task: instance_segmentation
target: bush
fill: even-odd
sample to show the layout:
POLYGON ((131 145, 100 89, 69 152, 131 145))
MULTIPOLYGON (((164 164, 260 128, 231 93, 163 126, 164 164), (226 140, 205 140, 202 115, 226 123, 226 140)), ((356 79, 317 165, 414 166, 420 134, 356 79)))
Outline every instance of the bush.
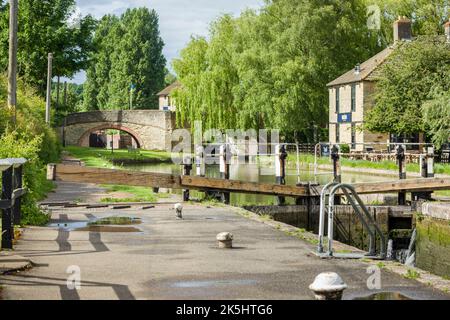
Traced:
MULTIPOLYGON (((54 188, 53 182, 47 181, 45 167, 47 163, 58 161, 61 147, 55 132, 44 121, 45 104, 42 98, 37 95, 34 90, 19 83, 18 92, 18 104, 16 114, 16 122, 15 127, 11 121, 12 115, 7 108, 6 105, 0 106, 0 158, 26 158, 28 161, 24 167, 24 186, 29 192, 24 196, 22 204, 22 224, 41 225, 48 223, 49 217, 38 208, 37 202, 44 199, 49 191, 54 188)), ((6 101, 6 79, 0 76, 0 97, 1 101, 6 101)))
POLYGON ((344 145, 340 145, 340 152, 343 153, 350 153, 350 148, 348 144, 342 144, 344 145))

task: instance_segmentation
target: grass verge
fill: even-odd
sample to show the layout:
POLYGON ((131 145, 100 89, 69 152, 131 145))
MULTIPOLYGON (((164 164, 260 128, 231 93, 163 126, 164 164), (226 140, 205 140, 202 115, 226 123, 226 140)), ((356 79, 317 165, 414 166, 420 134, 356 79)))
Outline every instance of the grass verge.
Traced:
POLYGON ((114 150, 114 153, 110 150, 98 148, 93 148, 73 146, 69 146, 63 149, 72 156, 85 162, 86 166, 93 167, 103 167, 110 168, 114 166, 113 161, 117 162, 121 160, 125 161, 130 160, 138 162, 140 161, 144 163, 162 163, 171 161, 171 154, 164 151, 153 151, 141 150, 138 152, 130 152, 124 149, 114 150))
POLYGON ((101 185, 101 187, 106 189, 108 193, 117 192, 124 192, 133 196, 120 198, 121 197, 110 197, 102 198, 100 202, 157 202, 157 198, 165 198, 170 195, 164 193, 158 194, 154 193, 151 189, 144 187, 139 186, 117 185, 111 185, 107 184, 105 185, 101 185))

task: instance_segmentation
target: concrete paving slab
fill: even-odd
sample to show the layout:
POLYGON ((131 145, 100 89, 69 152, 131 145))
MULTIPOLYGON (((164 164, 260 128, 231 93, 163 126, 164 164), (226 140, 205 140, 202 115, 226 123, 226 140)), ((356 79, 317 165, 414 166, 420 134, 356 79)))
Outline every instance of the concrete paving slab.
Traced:
POLYGON ((0 275, 6 274, 8 273, 20 271, 28 269, 32 267, 32 261, 28 258, 15 254, 12 252, 7 252, 3 251, 1 252, 0 253, 0 275))
POLYGON ((129 233, 76 231, 55 227, 26 228, 14 251, 37 264, 33 269, 13 275, 0 276, 4 299, 315 299, 308 287, 318 273, 330 271, 339 273, 349 287, 344 294, 344 299, 370 295, 377 291, 399 292, 415 299, 450 299, 449 295, 413 280, 407 279, 381 268, 382 287, 379 291, 367 289, 368 264, 358 260, 325 260, 314 256, 315 245, 276 228, 279 223, 273 222, 274 226, 244 217, 229 207, 211 207, 193 204, 184 204, 183 220, 177 220, 173 205, 157 204, 152 210, 142 210, 138 205, 124 210, 68 208, 58 208, 52 211, 52 220, 69 223, 116 215, 142 218, 139 232, 129 233), (233 249, 219 249, 216 240, 216 235, 223 230, 234 234, 233 249), (73 284, 73 265, 80 269, 81 290, 70 290, 67 286, 67 280, 73 284))

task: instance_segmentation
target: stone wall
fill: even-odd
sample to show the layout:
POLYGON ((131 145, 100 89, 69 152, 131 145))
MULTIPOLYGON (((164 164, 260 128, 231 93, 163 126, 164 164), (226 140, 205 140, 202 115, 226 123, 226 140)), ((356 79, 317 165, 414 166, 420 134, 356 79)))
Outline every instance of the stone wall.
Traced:
POLYGON ((441 276, 450 277, 450 203, 435 203, 429 202, 422 205, 422 213, 417 215, 416 222, 417 233, 416 250, 416 265, 420 268, 441 276))
POLYGON ((116 111, 97 111, 72 114, 65 118, 64 134, 66 145, 70 145, 89 146, 89 135, 92 131, 107 129, 116 129, 124 131, 133 136, 138 142, 141 148, 148 150, 162 150, 171 151, 171 134, 175 126, 175 113, 156 110, 118 110, 116 111))
MULTIPOLYGON (((247 206, 243 208, 261 215, 268 215, 272 216, 274 220, 289 224, 312 232, 318 235, 319 223, 319 205, 312 205, 310 213, 308 215, 308 206, 304 205, 288 205, 286 206, 247 206)), ((336 205, 334 229, 334 236, 335 240, 366 250, 368 249, 368 234, 351 206, 347 205, 336 205)), ((380 228, 387 238, 390 226, 389 218, 392 213, 404 210, 411 210, 407 207, 389 206, 366 206, 374 219, 378 224, 380 228)), ((327 221, 325 221, 325 234, 327 229, 327 221)))

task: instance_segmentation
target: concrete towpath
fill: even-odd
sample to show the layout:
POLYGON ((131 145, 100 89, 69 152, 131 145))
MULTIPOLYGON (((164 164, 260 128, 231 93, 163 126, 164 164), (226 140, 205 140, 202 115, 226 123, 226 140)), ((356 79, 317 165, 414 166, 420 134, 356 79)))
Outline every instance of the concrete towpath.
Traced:
MULTIPOLYGON (((109 208, 55 208, 52 212, 52 226, 26 228, 21 238, 15 246, 15 253, 32 260, 35 265, 32 269, 15 274, 0 276, 3 299, 314 299, 308 287, 318 273, 328 271, 338 272, 349 286, 344 295, 344 299, 367 296, 377 291, 367 289, 367 263, 353 260, 322 260, 311 254, 316 246, 282 231, 281 224, 275 223, 274 227, 256 220, 251 214, 225 206, 211 207, 195 204, 184 204, 183 220, 176 219, 172 204, 156 204, 154 208, 143 210, 141 206, 134 206, 130 209, 116 210, 109 208), (135 226, 139 232, 97 232, 72 230, 90 220, 116 215, 142 218, 142 223, 135 226), (218 249, 215 239, 216 235, 224 231, 232 232, 235 238, 232 249, 218 249), (66 285, 71 272, 80 271, 81 288, 72 290, 66 285)), ((379 291, 397 292, 414 299, 450 299, 449 295, 382 269, 381 273, 382 287, 379 291)))

